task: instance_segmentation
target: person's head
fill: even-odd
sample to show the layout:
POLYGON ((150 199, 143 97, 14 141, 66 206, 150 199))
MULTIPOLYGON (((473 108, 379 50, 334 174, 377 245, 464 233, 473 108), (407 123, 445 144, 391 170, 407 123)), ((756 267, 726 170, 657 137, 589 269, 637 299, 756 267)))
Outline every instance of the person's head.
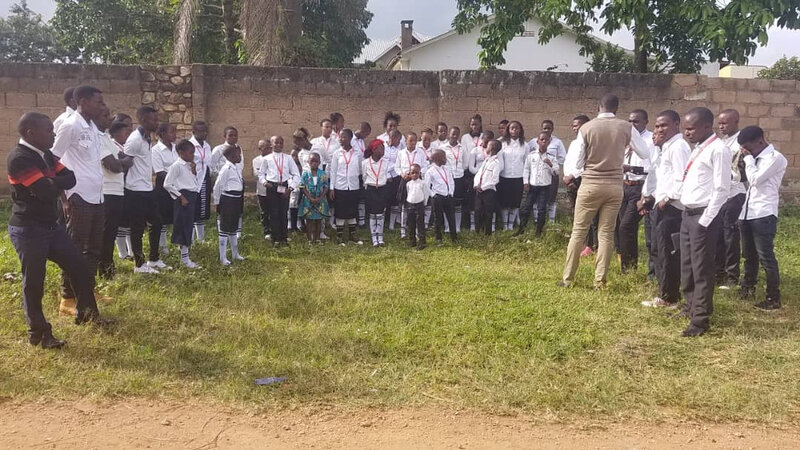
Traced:
POLYGON ((149 133, 153 133, 157 131, 158 127, 158 119, 156 110, 150 106, 143 106, 138 108, 136 114, 138 123, 145 131, 149 133))
POLYGON ((339 135, 339 142, 342 148, 349 151, 352 147, 353 131, 347 128, 342 129, 339 135))
POLYGON ((458 144, 461 132, 459 127, 453 126, 450 130, 448 136, 449 143, 454 146, 458 144))
POLYGON ((524 129, 521 123, 517 121, 513 121, 508 124, 505 137, 506 141, 511 140, 518 140, 521 142, 525 142, 525 138, 524 129))
POLYGON ((332 123, 330 119, 325 118, 320 121, 321 132, 322 136, 326 139, 330 137, 333 130, 332 123))
POLYGON ((129 128, 133 128, 133 124, 132 117, 129 115, 121 112, 114 115, 113 122, 122 122, 126 124, 129 128))
POLYGON ((305 127, 300 127, 295 130, 292 135, 293 146, 300 149, 309 149, 311 145, 309 140, 310 136, 309 132, 305 127))
POLYGON ((431 143, 432 142, 434 133, 432 129, 426 127, 422 130, 421 137, 422 146, 426 149, 430 147, 431 143))
POLYGON ((359 128, 356 134, 357 134, 360 139, 366 139, 371 133, 371 125, 367 122, 361 122, 359 126, 359 128))
POLYGON ((385 113, 383 124, 384 128, 387 133, 391 133, 392 130, 396 130, 399 126, 400 122, 400 116, 391 111, 385 113))
POLYGON ((309 157, 309 165, 310 169, 315 170, 319 168, 321 162, 320 155, 317 153, 311 153, 309 157))
POLYGON ((489 141, 487 145, 487 152, 491 155, 496 155, 500 152, 502 148, 502 143, 498 140, 494 139, 490 141, 489 141))
POLYGON ((727 136, 732 136, 738 131, 739 121, 739 112, 735 109, 725 109, 718 116, 718 128, 721 134, 727 136))
POLYGON ((102 91, 95 87, 88 85, 82 85, 75 88, 73 95, 76 103, 78 112, 86 118, 93 121, 95 120, 106 106, 103 98, 102 91))
POLYGON ((330 116, 330 119, 332 123, 333 129, 341 131, 344 127, 344 117, 341 113, 337 112, 333 112, 330 116))
POLYGON ((176 145, 176 151, 180 159, 187 162, 192 162, 194 159, 195 148, 192 142, 186 139, 181 139, 176 145))
POLYGON ((52 122, 49 117, 43 114, 34 112, 28 112, 21 116, 17 129, 20 137, 37 149, 43 151, 48 150, 53 146, 55 139, 55 135, 52 122))
POLYGON ((69 87, 64 90, 63 94, 63 98, 66 106, 67 106, 74 110, 77 108, 77 103, 74 96, 75 87, 69 87))
POLYGON ((767 142, 765 141, 764 132, 760 127, 754 126, 747 126, 741 130, 737 139, 738 142, 741 147, 756 157, 768 146, 767 142))
POLYGON ((552 136, 549 132, 541 131, 537 137, 537 144, 539 153, 546 153, 547 149, 551 142, 552 136))
POLYGON ((436 124, 436 128, 437 138, 438 140, 443 141, 447 139, 448 128, 447 124, 443 122, 440 122, 436 124))
POLYGON ((551 136, 554 130, 554 123, 553 121, 549 119, 545 119, 541 124, 541 131, 550 134, 551 136))
POLYGON ((617 96, 609 93, 604 95, 600 100, 598 106, 599 112, 604 113, 616 113, 618 109, 619 105, 619 100, 617 96))
POLYGON ((571 123, 571 127, 573 132, 573 135, 577 136, 579 129, 586 123, 590 120, 588 116, 584 115, 578 115, 573 118, 571 123))
POLYGON ((509 121, 505 119, 502 119, 498 124, 498 136, 502 137, 505 136, 509 121))
POLYGON ((437 149, 432 153, 431 158, 432 162, 436 165, 438 166, 442 166, 446 164, 447 163, 446 156, 446 155, 443 150, 439 149, 437 149))
POLYGON ((226 126, 223 132, 223 136, 227 144, 234 145, 238 143, 239 138, 238 131, 235 127, 231 126, 226 126))
POLYGON ((469 127, 471 136, 478 137, 482 132, 482 116, 479 114, 475 114, 470 120, 469 127))
POLYGON ((664 110, 657 116, 654 127, 654 141, 656 145, 660 145, 667 141, 680 132, 680 116, 675 110, 664 110))
POLYGON ((416 147, 419 140, 418 135, 414 132, 413 131, 406 134, 406 146, 409 151, 413 151, 416 147))
POLYGON ((421 167, 417 164, 415 163, 411 165, 409 172, 409 176, 412 180, 416 180, 420 178, 421 174, 421 167))
POLYGON ((390 142, 390 146, 394 147, 398 147, 400 145, 402 138, 402 133, 397 129, 393 129, 389 134, 390 142))
POLYGON ((385 147, 383 141, 379 139, 374 139, 371 143, 368 149, 369 154, 373 161, 377 161, 381 159, 384 155, 385 151, 385 147))
POLYGON ((697 107, 692 109, 685 115, 683 127, 685 137, 689 143, 694 144, 700 143, 706 140, 713 132, 714 115, 708 108, 702 107, 697 107))
POLYGON ((226 159, 232 163, 236 164, 240 163, 242 159, 241 152, 240 148, 232 144, 227 144, 223 151, 223 154, 226 159))
POLYGON ((483 136, 481 142, 481 146, 485 148, 488 148, 488 143, 495 139, 495 135, 493 131, 489 130, 486 130, 488 131, 483 132, 483 136))
POLYGON ((195 121, 192 125, 192 131, 193 135, 201 144, 207 140, 208 134, 208 127, 205 121, 195 121))
POLYGON ((157 134, 162 142, 166 144, 171 144, 175 142, 177 137, 177 132, 175 126, 169 123, 164 122, 164 123, 159 124, 157 134))
POLYGON ((112 118, 108 107, 105 107, 94 121, 99 131, 104 132, 109 128, 112 122, 112 118))
POLYGON ((257 142, 257 147, 260 153, 260 155, 264 156, 268 155, 273 152, 272 151, 271 145, 270 141, 262 139, 257 142))
POLYGON ((282 153, 284 148, 284 139, 280 136, 272 136, 270 139, 271 145, 273 152, 278 153, 282 153))
POLYGON ((639 133, 643 132, 646 128, 649 122, 649 118, 647 112, 642 109, 634 109, 629 115, 628 121, 639 133))
POLYGON ((120 122, 114 121, 111 125, 108 130, 109 134, 112 138, 116 142, 120 144, 124 144, 127 140, 133 129, 124 122, 120 122))

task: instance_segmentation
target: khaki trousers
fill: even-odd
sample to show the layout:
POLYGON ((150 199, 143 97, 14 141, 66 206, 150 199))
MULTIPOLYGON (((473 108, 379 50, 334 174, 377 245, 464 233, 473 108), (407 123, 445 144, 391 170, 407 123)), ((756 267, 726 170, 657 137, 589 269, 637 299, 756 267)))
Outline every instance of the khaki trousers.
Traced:
POLYGON ((613 238, 617 215, 619 211, 623 196, 623 189, 621 180, 614 179, 608 180, 600 180, 584 179, 578 191, 574 213, 573 227, 567 251, 563 280, 567 284, 572 284, 580 262, 580 254, 585 245, 587 235, 595 215, 599 215, 598 220, 598 247, 595 264, 595 285, 600 285, 606 282, 608 265, 614 252, 613 238))

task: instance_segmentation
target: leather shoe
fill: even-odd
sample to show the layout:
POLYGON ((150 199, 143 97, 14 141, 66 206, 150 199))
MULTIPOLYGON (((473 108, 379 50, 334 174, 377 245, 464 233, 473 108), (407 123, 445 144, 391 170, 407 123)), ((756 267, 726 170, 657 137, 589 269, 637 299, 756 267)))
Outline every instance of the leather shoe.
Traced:
POLYGON ((104 328, 109 327, 116 325, 117 321, 116 319, 109 318, 105 317, 101 317, 98 311, 94 310, 92 311, 88 311, 78 315, 75 320, 75 325, 81 325, 86 323, 90 323, 104 328))
POLYGON ((45 334, 29 334, 29 341, 31 345, 36 346, 41 345, 42 348, 47 349, 54 349, 63 347, 67 342, 64 340, 57 339, 50 333, 45 334))
POLYGON ((686 319, 690 318, 688 313, 684 310, 681 310, 677 312, 670 312, 666 313, 666 316, 672 319, 686 319))
POLYGON ((703 335, 707 330, 707 329, 694 326, 695 325, 690 325, 680 334, 684 337, 697 337, 703 335))
POLYGON ((557 287, 566 288, 571 288, 572 286, 572 284, 568 282, 563 281, 559 281, 556 285, 557 287))

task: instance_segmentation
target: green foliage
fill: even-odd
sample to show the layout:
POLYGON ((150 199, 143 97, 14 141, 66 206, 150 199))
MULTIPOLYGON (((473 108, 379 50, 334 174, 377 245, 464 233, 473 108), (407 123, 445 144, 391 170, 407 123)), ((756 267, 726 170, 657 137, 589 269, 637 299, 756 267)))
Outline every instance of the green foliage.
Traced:
POLYGON ((365 31, 372 19, 373 15, 367 8, 367 0, 317 0, 303 2, 302 17, 303 34, 294 47, 290 65, 313 67, 349 67, 354 59, 360 54, 361 50, 369 41, 365 31))
POLYGON ((606 45, 599 47, 592 55, 592 59, 590 65, 590 71, 599 72, 610 72, 614 73, 621 72, 634 72, 634 65, 633 56, 629 54, 623 49, 610 43, 606 43, 606 45))
POLYGON ((796 57, 787 58, 785 56, 776 62, 772 67, 760 70, 758 73, 759 78, 775 79, 796 80, 800 81, 800 58, 796 57))
POLYGON ((459 12, 453 24, 462 33, 484 24, 479 40, 481 65, 485 68, 492 68, 505 62, 503 55, 509 41, 523 30, 525 21, 535 17, 543 23, 538 40, 544 44, 564 32, 567 26, 575 32, 583 55, 597 51, 598 44, 591 36, 592 28, 602 19, 604 23, 600 28, 606 35, 622 29, 630 29, 634 36, 637 61, 643 61, 636 71, 647 71, 648 59, 667 65, 670 72, 696 72, 706 60, 729 60, 743 65, 759 45, 765 45, 767 41, 766 30, 773 25, 793 29, 800 28, 800 0, 734 0, 724 3, 710 1, 696 2, 686 0, 458 0, 459 12), (494 14, 494 20, 488 23, 489 14, 494 14))
POLYGON ((41 15, 35 13, 29 9, 26 0, 22 0, 19 4, 11 5, 9 18, 0 18, 0 62, 68 62, 76 57, 76 53, 71 53, 60 47, 53 28, 41 20, 41 15))

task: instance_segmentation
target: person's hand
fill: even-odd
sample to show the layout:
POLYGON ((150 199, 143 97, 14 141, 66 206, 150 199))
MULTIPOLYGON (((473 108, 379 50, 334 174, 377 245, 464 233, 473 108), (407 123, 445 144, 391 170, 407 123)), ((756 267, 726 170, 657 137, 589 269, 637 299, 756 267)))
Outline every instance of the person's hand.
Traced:
POLYGON ((480 186, 476 187, 475 188, 476 193, 482 193, 483 191, 480 186))
POLYGON ((529 190, 530 186, 528 183, 525 183, 523 186, 523 191, 526 192, 529 190))
POLYGON ((644 208, 645 210, 645 204, 644 198, 642 198, 636 203, 637 211, 641 212, 644 208))
POLYGON ((65 222, 69 222, 71 213, 71 207, 68 200, 64 197, 62 199, 62 210, 65 222))
POLYGON ((331 201, 335 201, 335 191, 333 190, 332 189, 329 193, 329 197, 331 201))
POLYGON ((751 156, 751 153, 743 147, 740 147, 740 152, 742 156, 743 157, 747 156, 751 156))
POLYGON ((548 166, 552 167, 553 165, 550 159, 548 158, 547 157, 544 161, 548 166))
POLYGON ((123 151, 119 151, 117 156, 119 160, 120 159, 125 159, 127 156, 123 151))
POLYGON ((574 178, 572 175, 567 175, 563 178, 565 185, 569 186, 569 185, 573 184, 574 178))
POLYGON ((665 200, 663 200, 658 203, 658 209, 659 211, 663 211, 667 205, 669 203, 665 200))
POLYGON ((271 189, 273 187, 271 183, 267 181, 266 180, 263 184, 267 189, 271 189))
POLYGON ((196 163, 192 161, 189 164, 191 171, 194 175, 197 175, 196 168, 196 163))
POLYGON ((180 199, 181 205, 182 207, 186 207, 189 205, 189 201, 188 200, 185 196, 181 196, 180 199))

